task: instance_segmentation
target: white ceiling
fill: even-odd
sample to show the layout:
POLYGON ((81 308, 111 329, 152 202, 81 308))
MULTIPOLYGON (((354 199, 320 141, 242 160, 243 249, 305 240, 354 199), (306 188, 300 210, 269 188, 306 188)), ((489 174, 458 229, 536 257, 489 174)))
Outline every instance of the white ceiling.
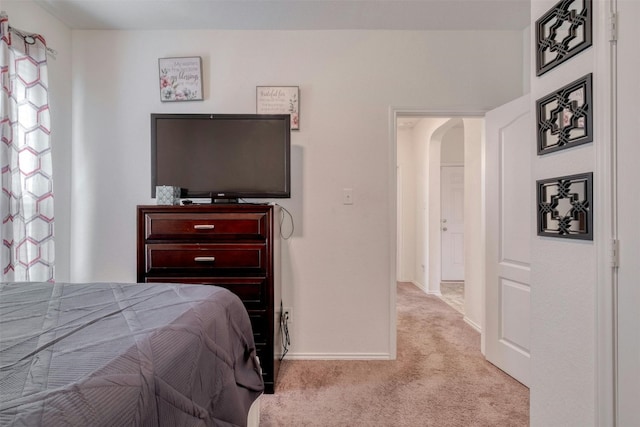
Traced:
POLYGON ((114 29, 123 30, 168 29, 314 30, 371 29, 402 30, 521 30, 529 26, 530 0, 33 0, 73 29, 114 29))

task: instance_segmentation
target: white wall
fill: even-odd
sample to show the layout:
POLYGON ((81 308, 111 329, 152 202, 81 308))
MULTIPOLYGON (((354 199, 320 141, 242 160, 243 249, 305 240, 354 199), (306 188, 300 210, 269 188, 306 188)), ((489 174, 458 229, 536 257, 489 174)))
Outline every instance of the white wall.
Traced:
MULTIPOLYGON (((435 132, 448 122, 449 118, 424 118, 417 123, 413 132, 413 142, 415 147, 416 171, 415 177, 416 183, 416 202, 415 206, 416 226, 415 249, 416 253, 414 271, 415 271, 414 282, 419 287, 428 293, 439 294, 439 257, 436 261, 433 257, 441 251, 437 244, 432 244, 430 236, 434 233, 432 229, 432 216, 437 209, 438 225, 440 216, 439 207, 434 207, 430 201, 434 198, 439 199, 439 192, 435 196, 432 188, 434 176, 433 167, 438 171, 437 183, 439 187, 440 154, 438 141, 438 152, 434 154, 431 142, 435 132), (438 273, 432 273, 433 268, 429 267, 438 262, 438 273), (436 274, 438 275, 437 284, 433 282, 431 277, 436 274)), ((438 227, 437 235, 439 240, 440 231, 438 227)))
POLYGON ((441 254, 442 250, 441 231, 441 160, 442 138, 452 125, 450 118, 446 121, 432 133, 427 141, 427 150, 428 156, 425 165, 427 169, 427 182, 428 196, 426 209, 427 217, 427 233, 428 243, 427 272, 427 292, 433 294, 440 295, 441 271, 441 254))
POLYGON ((78 281, 135 281, 135 205, 154 202, 150 199, 149 113, 155 112, 255 112, 255 85, 299 85, 301 93, 301 131, 293 133, 293 198, 279 202, 295 215, 296 233, 284 246, 283 275, 286 304, 294 309, 291 356, 296 357, 389 357, 392 352, 390 324, 396 322, 388 301, 394 255, 389 246, 389 237, 396 225, 390 213, 389 160, 389 107, 398 105, 443 106, 496 106, 522 94, 522 33, 518 32, 285 31, 73 31, 73 194, 72 279, 78 281), (159 101, 157 59, 161 57, 202 55, 206 101, 164 104, 159 101), (354 205, 342 205, 342 188, 354 188, 354 205))
MULTIPOLYGON (((532 59, 534 58, 531 54, 533 49, 532 40, 533 40, 531 26, 529 26, 523 30, 523 49, 522 47, 524 53, 523 58, 523 94, 527 94, 530 93, 532 73, 532 65, 532 59)), ((534 60, 533 64, 535 64, 534 60)))
POLYGON ((416 275, 416 192, 417 185, 416 170, 418 161, 416 144, 413 138, 413 129, 398 129, 397 134, 398 194, 398 248, 399 262, 397 266, 397 276, 399 280, 404 281, 414 282, 416 275))
POLYGON ((465 320, 477 329, 482 331, 483 325, 485 300, 484 296, 485 258, 484 221, 484 197, 483 193, 484 183, 484 118, 479 118, 463 118, 464 128, 464 156, 465 174, 464 181, 465 191, 464 200, 465 270, 465 320))
POLYGON ((18 0, 3 0, 0 9, 7 12, 11 26, 27 32, 37 33, 44 36, 48 46, 57 52, 55 58, 49 56, 47 62, 49 86, 49 101, 51 121, 51 139, 52 151, 54 206, 55 223, 54 228, 56 260, 55 277, 57 281, 70 281, 70 241, 71 213, 70 209, 71 191, 71 67, 71 31, 58 20, 30 1, 18 0))
MULTIPOLYGON (((603 245, 602 230, 596 229, 594 241, 579 241, 564 239, 538 237, 534 227, 532 243, 531 298, 531 426, 563 425, 570 426, 597 425, 596 375, 597 369, 596 303, 598 269, 608 266, 597 257, 598 245, 603 245)), ((599 64, 606 68, 606 62, 596 62, 598 50, 606 49, 600 37, 605 29, 602 25, 606 20, 602 1, 594 1, 594 46, 537 78, 534 69, 531 79, 532 109, 535 113, 535 101, 590 72, 594 72, 594 94, 598 94, 602 85, 606 85, 606 77, 600 71, 599 64)), ((605 112, 607 99, 595 95, 594 142, 547 155, 534 157, 532 164, 533 181, 541 179, 594 171, 594 189, 599 188, 599 181, 605 177, 598 170, 596 155, 599 144, 605 143, 600 132, 607 119, 605 112)), ((556 4, 556 0, 536 0, 531 3, 532 40, 535 40, 535 21, 556 4)), ((599 202, 601 196, 595 190, 593 208, 596 221, 607 214, 605 206, 599 202)))
POLYGON ((464 152, 465 148, 465 129, 461 126, 452 128, 447 132, 445 134, 442 139, 441 154, 441 164, 445 164, 463 165, 465 156, 464 152))

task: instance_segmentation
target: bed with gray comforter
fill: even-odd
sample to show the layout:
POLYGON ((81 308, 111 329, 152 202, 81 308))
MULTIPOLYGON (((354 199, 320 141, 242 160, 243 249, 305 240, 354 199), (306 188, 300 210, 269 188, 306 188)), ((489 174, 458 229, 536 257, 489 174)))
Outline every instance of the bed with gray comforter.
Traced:
POLYGON ((56 283, 2 283, 0 287, 0 425, 27 426, 245 426, 250 405, 262 393, 263 385, 249 318, 240 300, 226 289, 209 286, 165 284, 159 285, 104 283, 80 284, 56 283))

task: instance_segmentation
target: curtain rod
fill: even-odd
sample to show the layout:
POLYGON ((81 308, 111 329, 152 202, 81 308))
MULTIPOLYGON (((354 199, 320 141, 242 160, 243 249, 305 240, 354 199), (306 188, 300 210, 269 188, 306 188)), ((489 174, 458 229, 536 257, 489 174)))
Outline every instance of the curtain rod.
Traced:
MULTIPOLYGON (((15 32, 14 33, 23 39, 25 43, 31 45, 35 44, 34 35, 38 35, 31 33, 27 33, 23 31, 9 25, 9 31, 15 32)), ((52 56, 55 59, 58 53, 56 50, 45 45, 45 48, 48 54, 52 56)), ((4 15, 4 12, 1 14, 4 15)))

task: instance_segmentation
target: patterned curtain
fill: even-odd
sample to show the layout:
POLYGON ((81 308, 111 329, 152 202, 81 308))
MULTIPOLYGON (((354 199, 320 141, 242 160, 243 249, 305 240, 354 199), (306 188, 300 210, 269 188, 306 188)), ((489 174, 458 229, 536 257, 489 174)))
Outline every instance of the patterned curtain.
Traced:
POLYGON ((2 86, 0 90, 0 164, 2 192, 0 196, 0 236, 2 243, 0 254, 0 281, 54 281, 54 270, 52 166, 50 139, 50 118, 48 102, 47 51, 44 38, 40 35, 24 33, 9 26, 8 16, 0 13, 0 69, 2 86))

